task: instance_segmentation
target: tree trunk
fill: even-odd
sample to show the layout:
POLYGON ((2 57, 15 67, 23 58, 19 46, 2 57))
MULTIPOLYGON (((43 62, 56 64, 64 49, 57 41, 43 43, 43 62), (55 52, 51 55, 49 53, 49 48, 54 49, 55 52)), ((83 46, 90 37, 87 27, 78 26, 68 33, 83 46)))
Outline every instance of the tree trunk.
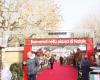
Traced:
POLYGON ((0 47, 0 80, 1 80, 1 76, 2 66, 2 47, 0 47))

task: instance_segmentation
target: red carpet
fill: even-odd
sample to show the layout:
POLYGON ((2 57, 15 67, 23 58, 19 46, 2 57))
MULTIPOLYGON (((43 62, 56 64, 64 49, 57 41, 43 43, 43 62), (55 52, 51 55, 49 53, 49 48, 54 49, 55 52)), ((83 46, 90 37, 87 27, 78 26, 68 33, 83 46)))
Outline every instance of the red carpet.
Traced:
POLYGON ((77 80, 78 78, 77 70, 74 68, 68 65, 64 66, 58 65, 60 64, 54 64, 54 69, 52 69, 52 70, 48 68, 48 69, 43 70, 42 72, 38 73, 37 78, 37 80, 77 80))

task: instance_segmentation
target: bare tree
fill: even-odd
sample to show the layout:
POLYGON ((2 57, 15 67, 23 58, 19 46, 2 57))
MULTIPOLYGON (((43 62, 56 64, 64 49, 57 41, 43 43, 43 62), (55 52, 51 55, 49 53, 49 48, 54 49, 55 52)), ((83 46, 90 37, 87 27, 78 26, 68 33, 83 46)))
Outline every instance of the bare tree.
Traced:
POLYGON ((92 37, 94 38, 94 43, 96 43, 100 39, 100 35, 99 34, 100 34, 100 15, 98 14, 98 15, 90 15, 85 17, 76 28, 75 30, 77 31, 79 29, 79 31, 80 33, 89 33, 90 36, 92 34, 92 37), (77 30, 76 29, 77 29, 77 30))
MULTIPOLYGON (((40 36, 44 34, 41 34, 43 31, 43 33, 47 31, 45 30, 56 30, 59 23, 61 19, 61 16, 59 14, 59 10, 57 6, 57 4, 55 4, 54 0, 0 0, 3 2, 1 3, 0 4, 0 11, 1 9, 0 14, 0 27, 2 31, 14 31, 16 32, 18 30, 20 32, 28 34, 29 32, 33 32, 35 31, 36 33, 40 33, 40 35, 40 36)), ((12 34, 12 36, 10 36, 9 41, 10 43, 13 40, 15 42, 16 37, 12 34)), ((28 37, 33 37, 31 36, 35 33, 33 33, 28 37)), ((21 41, 20 38, 19 41, 21 41)))
POLYGON ((87 17, 82 23, 81 25, 87 29, 87 28, 91 30, 93 33, 94 31, 95 37, 96 38, 100 38, 100 34, 99 36, 100 32, 100 19, 98 14, 98 16, 94 15, 90 15, 92 16, 87 17))

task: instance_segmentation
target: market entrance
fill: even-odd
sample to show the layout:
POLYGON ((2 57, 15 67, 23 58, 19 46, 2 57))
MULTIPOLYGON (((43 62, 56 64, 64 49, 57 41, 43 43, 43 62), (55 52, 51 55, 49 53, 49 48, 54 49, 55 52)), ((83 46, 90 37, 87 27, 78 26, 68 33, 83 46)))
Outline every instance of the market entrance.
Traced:
MULTIPOLYGON (((40 49, 40 52, 42 48, 47 51, 51 51, 49 50, 54 51, 56 49, 60 49, 58 48, 62 49, 63 46, 64 48, 63 49, 68 47, 68 45, 72 46, 70 45, 76 46, 74 48, 78 46, 76 45, 85 45, 86 50, 86 54, 87 54, 89 60, 90 60, 92 55, 93 55, 94 48, 93 47, 93 39, 91 38, 43 38, 39 39, 27 39, 25 42, 24 50, 24 54, 23 58, 25 62, 27 59, 27 54, 30 50, 35 51, 38 49, 40 49)), ((24 80, 27 80, 27 70, 25 65, 24 68, 24 80)), ((39 55, 44 55, 42 54, 36 54, 39 55)), ((57 55, 59 53, 58 51, 57 55)), ((64 55, 66 55, 65 53, 64 55)))

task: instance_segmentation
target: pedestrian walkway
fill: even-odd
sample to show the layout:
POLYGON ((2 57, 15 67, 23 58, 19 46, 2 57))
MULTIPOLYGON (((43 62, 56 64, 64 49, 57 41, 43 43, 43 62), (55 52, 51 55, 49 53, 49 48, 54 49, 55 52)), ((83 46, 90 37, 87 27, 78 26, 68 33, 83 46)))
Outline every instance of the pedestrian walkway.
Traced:
POLYGON ((39 73, 38 72, 37 79, 38 80, 77 80, 78 78, 77 70, 74 68, 68 65, 64 66, 66 65, 62 66, 59 64, 55 63, 54 65, 54 69, 52 69, 48 68, 44 70, 39 73))

